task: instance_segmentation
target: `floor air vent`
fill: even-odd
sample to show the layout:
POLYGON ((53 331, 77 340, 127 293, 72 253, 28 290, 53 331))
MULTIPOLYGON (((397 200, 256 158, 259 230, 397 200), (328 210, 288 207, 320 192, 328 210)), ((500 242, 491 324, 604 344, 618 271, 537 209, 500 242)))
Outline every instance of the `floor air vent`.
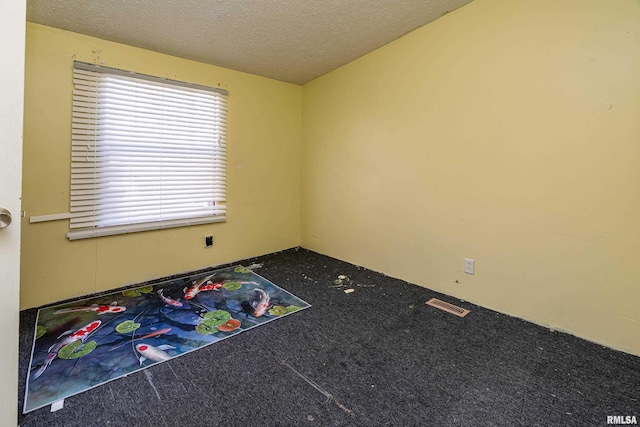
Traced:
POLYGON ((463 317, 467 315, 470 311, 454 305, 434 298, 426 302, 426 304, 440 309, 458 316, 463 317))

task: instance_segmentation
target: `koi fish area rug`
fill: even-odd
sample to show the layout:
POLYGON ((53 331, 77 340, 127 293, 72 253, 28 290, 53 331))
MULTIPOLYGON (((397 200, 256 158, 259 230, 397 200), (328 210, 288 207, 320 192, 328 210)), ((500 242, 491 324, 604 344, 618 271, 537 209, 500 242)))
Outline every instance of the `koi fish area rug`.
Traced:
POLYGON ((38 313, 25 396, 23 413, 29 412, 161 362, 171 359, 310 306, 304 301, 242 266, 235 266, 196 275, 173 279, 150 285, 40 309, 38 313))

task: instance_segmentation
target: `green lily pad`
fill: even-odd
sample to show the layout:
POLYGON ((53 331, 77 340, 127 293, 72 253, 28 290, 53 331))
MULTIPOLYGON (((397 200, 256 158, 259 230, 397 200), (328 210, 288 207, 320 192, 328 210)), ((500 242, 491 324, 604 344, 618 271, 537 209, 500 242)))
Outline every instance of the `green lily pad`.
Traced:
POLYGON ((87 343, 82 343, 82 341, 76 341, 61 348, 57 355, 60 359, 76 359, 84 356, 88 354, 94 350, 97 346, 97 341, 91 341, 87 343))
POLYGON ((209 335, 219 331, 218 330, 216 326, 211 326, 207 321, 196 326, 195 331, 200 334, 209 335))
POLYGON ((207 327, 208 328, 212 328, 212 329, 217 327, 219 322, 218 320, 204 320, 200 323, 203 325, 207 327))
POLYGON ((122 334, 124 334, 132 332, 138 329, 141 325, 140 323, 137 323, 132 320, 128 320, 119 324, 115 327, 116 331, 122 334))
POLYGON ((282 306, 276 305, 277 306, 273 306, 269 311, 269 313, 275 316, 279 316, 283 315, 287 313, 287 309, 286 308, 282 306))
POLYGON ((236 272, 245 274, 250 273, 251 273, 251 270, 249 270, 243 267, 237 267, 233 270, 236 272))
POLYGON ((131 289, 133 290, 127 290, 122 292, 122 295, 126 297, 137 297, 141 295, 140 291, 136 289, 131 289))
POLYGON ((223 285, 222 288, 226 290, 231 291, 239 289, 242 285, 240 282, 230 281, 232 282, 228 282, 223 285))
POLYGON ((146 286, 141 288, 133 289, 126 290, 122 292, 123 296, 130 297, 138 297, 142 295, 142 294, 146 294, 152 292, 153 290, 153 286, 146 286))
POLYGON ((47 332, 47 330, 44 326, 38 325, 36 329, 36 339, 40 338, 42 336, 47 332))
POLYGON ((291 306, 286 307, 286 312, 288 313, 296 311, 301 309, 301 307, 293 305, 289 305, 291 306))
POLYGON ((218 310, 214 311, 211 311, 205 314, 204 317, 205 320, 201 323, 211 325, 212 327, 216 327, 227 322, 231 318, 231 314, 229 312, 222 310, 218 310))

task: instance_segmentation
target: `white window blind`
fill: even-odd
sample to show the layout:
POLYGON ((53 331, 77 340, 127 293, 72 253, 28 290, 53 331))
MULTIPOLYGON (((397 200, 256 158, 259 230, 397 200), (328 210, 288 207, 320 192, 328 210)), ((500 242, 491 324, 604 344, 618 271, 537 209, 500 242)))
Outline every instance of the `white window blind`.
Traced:
POLYGON ((211 222, 225 221, 226 209, 226 91, 207 87, 131 73, 110 68, 74 62, 74 79, 72 129, 71 213, 69 240, 211 222))

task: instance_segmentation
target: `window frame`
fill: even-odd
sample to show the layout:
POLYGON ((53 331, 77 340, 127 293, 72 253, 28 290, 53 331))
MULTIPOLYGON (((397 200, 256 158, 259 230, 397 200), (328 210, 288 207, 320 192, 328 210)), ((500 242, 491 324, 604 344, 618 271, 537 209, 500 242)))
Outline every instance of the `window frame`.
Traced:
MULTIPOLYGON (((78 61, 74 61, 74 78, 72 132, 72 150, 70 200, 70 228, 66 238, 73 240, 105 236, 226 221, 226 137, 227 101, 228 91, 217 87, 211 87, 157 77, 78 61), (114 143, 103 128, 107 111, 113 112, 114 108, 100 104, 100 90, 105 91, 102 81, 112 77, 127 82, 145 82, 141 84, 159 88, 152 96, 159 96, 164 100, 163 88, 168 88, 167 92, 183 93, 187 92, 213 100, 211 106, 205 106, 207 114, 213 114, 215 124, 211 124, 206 120, 204 144, 210 144, 211 150, 204 158, 214 158, 211 164, 211 173, 205 171, 205 177, 201 181, 208 192, 205 196, 215 195, 211 201, 200 202, 205 207, 194 207, 191 213, 179 218, 163 218, 152 221, 136 221, 115 225, 99 225, 108 214, 100 208, 109 205, 99 200, 108 198, 100 194, 98 179, 104 179, 106 169, 99 169, 110 162, 104 153, 114 143), (82 79, 86 78, 99 82, 92 86, 82 79), (192 215, 199 211, 206 211, 205 215, 192 215), (209 173, 213 177, 209 188, 209 173)), ((192 152, 186 160, 178 160, 163 152, 171 150, 161 148, 153 153, 167 169, 165 158, 178 162, 175 166, 184 168, 189 160, 198 161, 192 152)), ((190 209, 181 201, 185 196, 174 190, 173 205, 178 212, 190 209)), ((152 141, 150 146, 163 147, 169 137, 156 127, 150 132, 164 135, 157 141, 152 141)), ((166 173, 158 172, 157 159, 154 168, 149 175, 144 175, 148 179, 165 176, 166 173)), ((130 156, 134 151, 132 139, 128 148, 120 143, 119 151, 129 150, 130 156)), ((193 131, 193 127, 182 124, 181 132, 193 131)), ((193 142, 184 150, 190 150, 202 142, 193 142)), ((149 192, 155 194, 165 192, 154 187, 149 192)), ((142 188, 136 187, 134 182, 135 194, 142 194, 142 188)), ((147 166, 143 155, 139 165, 147 166)), ((116 204, 121 203, 116 196, 112 196, 116 204)), ((113 187, 127 186, 118 182, 113 187)), ((161 113, 161 120, 167 120, 165 114, 161 113)), ((163 213, 155 213, 150 215, 161 217, 163 213)), ((156 202, 162 203, 162 194, 156 202)), ((174 147, 182 142, 172 142, 174 147)), ((116 188, 113 194, 120 194, 116 188)), ((158 204, 155 209, 161 211, 158 204)), ((146 194, 139 197, 148 198, 146 194)), ((151 120, 157 121, 154 115, 151 120)), ((133 130, 134 126, 126 125, 133 130)), ((130 177, 125 179, 136 181, 130 177)), ((191 185, 191 180, 185 186, 191 185)), ((108 187, 112 185, 110 180, 108 187)))

